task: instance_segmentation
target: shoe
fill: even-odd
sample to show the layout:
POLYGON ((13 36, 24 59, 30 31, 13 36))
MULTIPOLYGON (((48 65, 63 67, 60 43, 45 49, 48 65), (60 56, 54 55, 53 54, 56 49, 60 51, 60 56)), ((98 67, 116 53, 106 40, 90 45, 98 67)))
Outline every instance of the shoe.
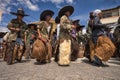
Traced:
POLYGON ((95 55, 94 58, 96 60, 94 60, 99 66, 103 66, 104 65, 100 59, 95 55))

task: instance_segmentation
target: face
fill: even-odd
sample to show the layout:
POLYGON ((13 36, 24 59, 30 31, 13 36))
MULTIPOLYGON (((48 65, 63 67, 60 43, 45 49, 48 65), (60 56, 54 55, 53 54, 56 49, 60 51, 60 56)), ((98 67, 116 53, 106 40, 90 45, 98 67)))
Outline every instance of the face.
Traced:
POLYGON ((102 18, 102 12, 97 15, 101 18, 102 18))
POLYGON ((22 20, 24 16, 20 15, 19 15, 16 17, 20 20, 22 20))
POLYGON ((72 24, 75 26, 72 28, 76 28, 78 26, 78 22, 77 24, 76 22, 72 24))
POLYGON ((49 14, 47 17, 46 15, 46 21, 50 21, 51 17, 49 14))
POLYGON ((65 15, 69 17, 70 16, 70 12, 68 10, 67 12, 66 10, 65 15))
POLYGON ((29 27, 32 29, 34 29, 34 26, 29 27))

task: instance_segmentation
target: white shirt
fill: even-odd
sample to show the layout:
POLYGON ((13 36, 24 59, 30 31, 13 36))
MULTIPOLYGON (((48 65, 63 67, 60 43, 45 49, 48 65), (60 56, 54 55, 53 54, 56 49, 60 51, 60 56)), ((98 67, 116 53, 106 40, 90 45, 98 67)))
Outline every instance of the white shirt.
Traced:
POLYGON ((57 40, 59 40, 60 28, 60 24, 57 24, 57 40))
POLYGON ((47 28, 48 34, 49 34, 51 27, 52 26, 48 26, 47 28))

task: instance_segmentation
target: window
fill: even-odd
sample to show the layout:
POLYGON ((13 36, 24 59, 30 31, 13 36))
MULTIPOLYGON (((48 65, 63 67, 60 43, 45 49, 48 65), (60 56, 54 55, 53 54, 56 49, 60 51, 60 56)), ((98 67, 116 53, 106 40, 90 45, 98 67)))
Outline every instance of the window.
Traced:
POLYGON ((119 12, 118 11, 114 11, 113 13, 112 11, 112 16, 119 16, 119 12))
POLYGON ((103 13, 103 18, 113 17, 112 16, 112 12, 106 12, 108 13, 103 13))

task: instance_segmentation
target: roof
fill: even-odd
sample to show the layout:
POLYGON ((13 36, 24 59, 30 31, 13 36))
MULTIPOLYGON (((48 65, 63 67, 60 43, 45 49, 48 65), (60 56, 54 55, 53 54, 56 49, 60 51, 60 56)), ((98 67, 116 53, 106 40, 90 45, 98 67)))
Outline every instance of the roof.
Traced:
POLYGON ((118 6, 113 8, 101 10, 103 11, 107 11, 111 10, 118 9, 120 8, 120 6, 118 6))
POLYGON ((8 28, 6 27, 0 27, 0 32, 6 33, 4 32, 9 32, 8 28))

